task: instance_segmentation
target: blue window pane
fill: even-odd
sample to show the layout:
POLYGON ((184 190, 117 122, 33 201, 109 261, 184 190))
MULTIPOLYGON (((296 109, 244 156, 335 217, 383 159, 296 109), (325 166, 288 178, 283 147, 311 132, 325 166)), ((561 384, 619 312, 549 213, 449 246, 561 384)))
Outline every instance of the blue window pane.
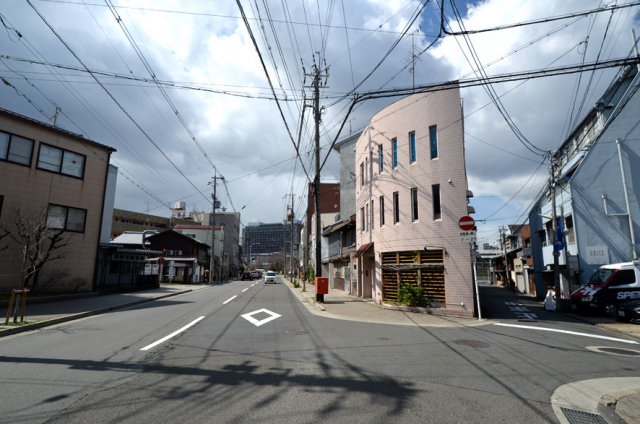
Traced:
POLYGON ((411 133, 410 136, 410 143, 411 159, 411 163, 416 162, 416 152, 415 137, 415 133, 411 133))
POLYGON ((383 151, 383 147, 381 144, 379 147, 379 157, 380 163, 379 170, 381 174, 384 170, 384 164, 383 151))
POLYGON ((393 161, 394 167, 397 167, 398 165, 397 152, 397 140, 395 139, 392 140, 393 150, 393 161))
POLYGON ((437 126, 433 126, 429 128, 430 136, 431 158, 433 159, 438 157, 437 135, 437 126))

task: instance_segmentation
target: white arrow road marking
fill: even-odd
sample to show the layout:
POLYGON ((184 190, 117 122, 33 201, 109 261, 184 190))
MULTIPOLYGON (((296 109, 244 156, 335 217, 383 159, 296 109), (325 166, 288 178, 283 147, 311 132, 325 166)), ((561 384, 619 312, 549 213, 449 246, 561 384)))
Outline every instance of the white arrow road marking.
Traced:
POLYGON ((238 296, 236 295, 234 295, 234 296, 230 298, 224 302, 222 303, 225 304, 226 304, 238 296))
POLYGON ((249 288, 244 288, 246 289, 242 290, 242 292, 246 292, 249 288))
POLYGON ((171 334, 139 350, 145 351, 150 349, 160 344, 169 339, 186 330, 201 320, 205 318, 205 316, 201 316, 194 321, 171 334))
POLYGON ((580 336, 603 339, 620 342, 634 344, 638 344, 638 342, 630 340, 616 338, 585 333, 576 332, 572 331, 562 330, 540 327, 536 327, 520 325, 499 323, 493 325, 501 326, 519 328, 534 330, 538 330, 545 331, 562 333, 580 336))
POLYGON ((266 323, 281 317, 282 316, 278 314, 263 308, 264 309, 257 310, 240 316, 253 324, 258 327, 266 323), (270 317, 264 319, 259 321, 251 316, 262 312, 266 313, 270 315, 270 317))

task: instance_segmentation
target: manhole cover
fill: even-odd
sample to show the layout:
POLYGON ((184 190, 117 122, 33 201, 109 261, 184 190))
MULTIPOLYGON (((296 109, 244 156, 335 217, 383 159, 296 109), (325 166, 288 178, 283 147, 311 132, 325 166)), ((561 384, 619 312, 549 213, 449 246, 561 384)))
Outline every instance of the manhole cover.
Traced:
POLYGON ((300 330, 285 330, 281 333, 289 335, 304 335, 308 334, 308 331, 300 330))
POLYGON ((587 346, 586 349, 596 352, 600 353, 604 353, 618 356, 633 357, 640 357, 640 351, 622 348, 607 347, 597 346, 587 346))
POLYGON ((381 337, 379 338, 378 339, 378 340, 387 341, 389 340, 389 338, 381 337))
POLYGON ((565 408, 561 408, 562 411, 570 424, 608 424, 602 417, 598 415, 577 410, 574 410, 565 408))
POLYGON ((460 345, 478 348, 487 348, 493 346, 489 343, 475 340, 456 340, 452 342, 459 345, 460 345))

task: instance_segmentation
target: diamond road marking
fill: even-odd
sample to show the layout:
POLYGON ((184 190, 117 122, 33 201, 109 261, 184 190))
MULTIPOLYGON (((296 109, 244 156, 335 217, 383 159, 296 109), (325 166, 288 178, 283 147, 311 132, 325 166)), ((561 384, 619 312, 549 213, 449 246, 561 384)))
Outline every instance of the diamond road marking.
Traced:
POLYGON ((281 315, 263 308, 264 309, 257 310, 240 316, 248 321, 258 327, 266 323, 281 317, 281 315), (252 315, 258 314, 263 312, 270 315, 270 317, 264 319, 259 321, 260 320, 254 319, 252 315))

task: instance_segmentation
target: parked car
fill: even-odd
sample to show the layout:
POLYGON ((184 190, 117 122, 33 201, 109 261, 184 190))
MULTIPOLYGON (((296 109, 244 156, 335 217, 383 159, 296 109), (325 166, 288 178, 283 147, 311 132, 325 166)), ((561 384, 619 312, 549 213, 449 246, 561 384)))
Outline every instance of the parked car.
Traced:
POLYGON ((241 277, 241 281, 250 280, 252 280, 252 277, 251 272, 247 271, 246 271, 242 273, 241 277))
POLYGON ((634 299, 640 299, 640 262, 629 262, 606 265, 602 266, 591 276, 589 280, 571 295, 571 304, 573 310, 586 312, 591 311, 598 312, 606 316, 615 317, 617 314, 617 306, 623 302, 634 299))
POLYGON ((617 320, 625 322, 640 323, 640 300, 634 300, 630 301, 624 302, 618 305, 616 318, 617 320))
POLYGON ((265 284, 268 283, 276 283, 276 273, 272 271, 268 271, 266 274, 265 279, 265 284))

